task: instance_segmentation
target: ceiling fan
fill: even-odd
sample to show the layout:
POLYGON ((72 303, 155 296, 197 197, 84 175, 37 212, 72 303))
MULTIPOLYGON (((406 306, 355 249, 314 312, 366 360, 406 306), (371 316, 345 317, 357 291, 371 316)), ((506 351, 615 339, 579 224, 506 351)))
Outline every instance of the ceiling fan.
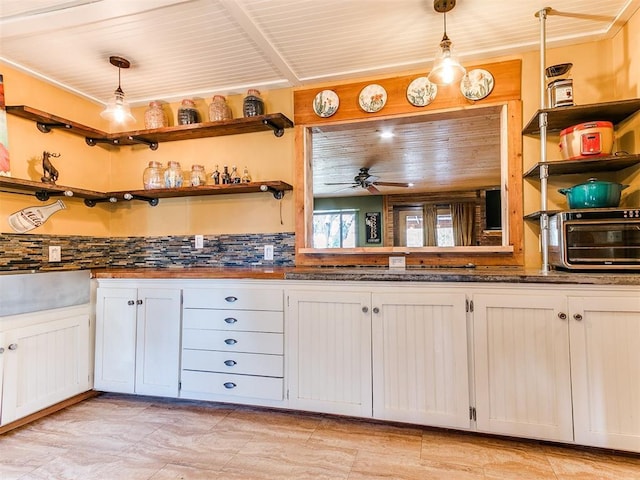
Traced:
POLYGON ((366 190, 373 194, 377 194, 381 193, 377 186, 402 187, 409 187, 413 185, 411 183, 378 181, 379 177, 372 175, 370 175, 368 167, 362 167, 354 178, 352 182, 326 183, 324 185, 348 185, 352 188, 361 188, 366 190))

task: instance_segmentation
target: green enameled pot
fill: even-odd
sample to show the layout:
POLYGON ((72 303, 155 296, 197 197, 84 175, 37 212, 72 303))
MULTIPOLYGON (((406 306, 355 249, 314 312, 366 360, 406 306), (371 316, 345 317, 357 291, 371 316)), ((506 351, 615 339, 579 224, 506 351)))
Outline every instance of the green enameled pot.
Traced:
POLYGON ((600 181, 594 178, 590 178, 586 183, 576 185, 572 187, 559 189, 560 193, 566 195, 570 209, 601 208, 614 208, 619 206, 622 190, 630 186, 612 182, 600 181))

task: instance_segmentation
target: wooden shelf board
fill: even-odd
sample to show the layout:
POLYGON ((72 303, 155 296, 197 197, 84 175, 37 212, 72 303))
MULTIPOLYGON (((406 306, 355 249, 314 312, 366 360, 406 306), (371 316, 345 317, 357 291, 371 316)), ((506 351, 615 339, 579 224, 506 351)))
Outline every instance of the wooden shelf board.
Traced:
POLYGON ((533 212, 524 216, 524 220, 529 221, 539 221, 540 217, 544 212, 548 215, 552 215, 557 213, 561 210, 550 210, 548 211, 539 211, 533 212))
POLYGON ((538 119, 539 113, 547 112, 547 132, 559 131, 565 128, 581 123, 593 121, 610 121, 615 125, 621 122, 635 113, 640 110, 640 99, 625 100, 595 104, 561 107, 539 110, 534 114, 529 122, 523 130, 523 135, 537 135, 540 131, 538 119))
POLYGON ((129 190, 105 193, 105 196, 114 197, 120 200, 125 198, 127 194, 137 197, 146 198, 173 198, 191 196, 205 196, 229 194, 254 193, 262 193, 261 186, 267 186, 267 193, 271 190, 280 191, 285 191, 294 189, 291 185, 281 181, 266 181, 264 182, 257 182, 223 185, 217 185, 193 187, 171 188, 140 190, 129 190))
POLYGON ((78 188, 33 181, 8 177, 0 176, 0 188, 6 191, 19 193, 26 192, 32 193, 41 192, 47 192, 55 196, 67 196, 64 192, 73 192, 73 197, 96 200, 102 198, 106 195, 101 192, 89 190, 79 189, 78 188))
POLYGON ((557 161, 539 162, 529 169, 523 176, 525 178, 529 177, 539 179, 540 169, 542 165, 548 165, 548 175, 560 175, 580 173, 610 171, 618 171, 636 165, 640 164, 640 154, 612 156, 584 159, 580 160, 565 160, 557 161))
POLYGON ((18 106, 6 106, 7 113, 29 120, 46 125, 63 125, 62 129, 69 132, 83 137, 100 138, 106 137, 107 133, 51 114, 27 106, 22 105, 18 106))

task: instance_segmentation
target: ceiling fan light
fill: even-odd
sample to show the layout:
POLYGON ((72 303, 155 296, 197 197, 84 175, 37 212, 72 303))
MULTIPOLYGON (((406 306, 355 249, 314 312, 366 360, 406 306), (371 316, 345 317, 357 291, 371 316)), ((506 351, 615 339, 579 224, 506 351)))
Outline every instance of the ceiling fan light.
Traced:
POLYGON ((438 85, 448 85, 459 82, 466 73, 466 69, 461 64, 454 54, 452 47, 452 43, 445 33, 440 44, 440 50, 434 62, 434 65, 427 78, 431 82, 438 85))

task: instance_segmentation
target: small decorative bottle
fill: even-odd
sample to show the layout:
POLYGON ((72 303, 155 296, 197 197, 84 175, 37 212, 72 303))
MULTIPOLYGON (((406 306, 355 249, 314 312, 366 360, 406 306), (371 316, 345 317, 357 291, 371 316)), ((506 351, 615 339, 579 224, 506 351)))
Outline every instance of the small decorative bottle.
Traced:
POLYGON ((190 176, 190 185, 194 187, 201 186, 206 184, 206 174, 203 165, 194 164, 191 171, 190 176))
POLYGON ((167 167, 164 171, 164 186, 167 188, 177 188, 182 187, 183 183, 183 175, 181 167, 179 162, 175 161, 169 161, 167 167))
POLYGON ((184 99, 181 103, 177 116, 178 120, 178 125, 185 125, 199 123, 199 114, 197 109, 196 109, 194 101, 189 99, 184 99))
POLYGON ((158 101, 151 101, 148 108, 145 112, 144 117, 145 129, 153 129, 162 128, 167 126, 167 119, 164 111, 162 107, 158 101))
POLYGON ((230 184, 231 182, 230 175, 228 170, 228 166, 225 165, 223 168, 223 171, 221 175, 221 183, 224 184, 230 184))
POLYGON ((216 165, 214 170, 211 175, 211 183, 215 185, 219 185, 220 183, 220 173, 218 167, 218 165, 216 165))
POLYGON ((230 176, 230 183, 234 184, 238 184, 241 183, 241 178, 239 174, 238 175, 237 167, 233 164, 232 169, 230 176))
POLYGON ((249 183, 251 182, 251 178, 248 171, 248 168, 245 166, 243 170, 243 174, 241 178, 241 183, 249 183))
POLYGON ((12 214, 8 218, 8 223, 15 232, 23 233, 39 227, 48 220, 49 217, 58 211, 66 208, 65 204, 60 200, 58 200, 52 204, 41 206, 27 207, 12 214))
POLYGON ((147 168, 146 167, 143 173, 143 181, 144 189, 148 189, 161 188, 164 186, 164 181, 161 163, 156 161, 150 161, 147 168))
POLYGON ((209 119, 211 122, 227 120, 232 119, 231 111, 228 105, 227 105, 225 97, 221 95, 215 95, 212 100, 211 104, 209 106, 209 119))
POLYGON ((250 117, 262 115, 265 113, 265 108, 264 103, 260 96, 260 92, 255 89, 249 89, 246 96, 243 101, 243 113, 244 117, 250 117))

